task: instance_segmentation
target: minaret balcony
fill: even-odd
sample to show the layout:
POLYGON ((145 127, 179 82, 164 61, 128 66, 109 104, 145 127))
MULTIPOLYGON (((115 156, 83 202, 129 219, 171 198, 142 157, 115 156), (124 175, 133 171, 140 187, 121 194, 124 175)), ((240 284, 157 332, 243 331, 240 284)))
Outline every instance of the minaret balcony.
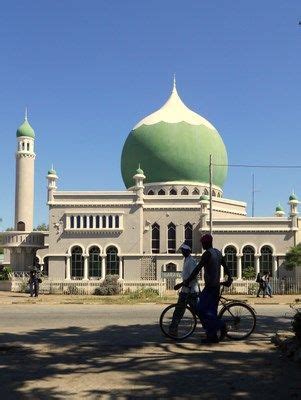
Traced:
POLYGON ((4 248, 20 247, 41 248, 45 248, 45 237, 48 232, 40 232, 12 231, 8 231, 2 233, 0 238, 1 244, 4 248))

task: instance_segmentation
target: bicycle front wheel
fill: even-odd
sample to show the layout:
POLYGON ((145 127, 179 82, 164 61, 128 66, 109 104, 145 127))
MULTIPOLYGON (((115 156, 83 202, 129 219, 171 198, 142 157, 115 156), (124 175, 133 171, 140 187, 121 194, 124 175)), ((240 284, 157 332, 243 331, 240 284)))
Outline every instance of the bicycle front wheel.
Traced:
POLYGON ((181 340, 185 339, 191 335, 194 331, 197 323, 197 319, 194 313, 189 306, 186 306, 183 317, 181 319, 177 327, 171 327, 173 316, 175 310, 176 304, 172 304, 164 309, 160 317, 159 324, 160 322, 160 327, 164 335, 174 340, 181 340))
POLYGON ((233 302, 224 306, 219 313, 219 317, 225 322, 227 331, 226 336, 233 340, 242 340, 247 338, 254 331, 256 324, 256 317, 254 312, 251 307, 244 303, 237 302, 233 302))

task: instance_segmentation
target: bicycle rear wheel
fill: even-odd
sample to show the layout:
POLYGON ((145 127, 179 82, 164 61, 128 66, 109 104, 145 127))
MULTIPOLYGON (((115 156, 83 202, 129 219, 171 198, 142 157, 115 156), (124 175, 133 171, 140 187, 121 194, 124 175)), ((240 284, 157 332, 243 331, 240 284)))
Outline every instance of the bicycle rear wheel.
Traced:
POLYGON ((177 330, 172 330, 175 332, 170 332, 170 327, 172 320, 173 315, 176 305, 177 304, 172 304, 164 309, 160 317, 159 323, 162 331, 164 335, 174 340, 182 340, 190 336, 194 332, 197 323, 197 319, 194 313, 189 306, 186 306, 184 314, 178 326, 177 330))
POLYGON ((233 340, 242 340, 246 338, 251 335, 255 328, 256 324, 256 317, 254 312, 251 307, 244 303, 238 302, 233 302, 224 306, 220 311, 219 316, 226 324, 227 331, 226 336, 233 340))

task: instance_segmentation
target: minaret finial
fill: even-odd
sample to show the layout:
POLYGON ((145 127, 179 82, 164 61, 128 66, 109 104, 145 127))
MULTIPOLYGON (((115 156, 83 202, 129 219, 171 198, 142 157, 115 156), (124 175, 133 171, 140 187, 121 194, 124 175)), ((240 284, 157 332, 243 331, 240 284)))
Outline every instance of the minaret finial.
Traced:
POLYGON ((54 170, 54 166, 52 162, 51 169, 54 170))
POLYGON ((25 108, 25 117, 24 118, 26 122, 28 119, 28 110, 26 106, 25 108))
POLYGON ((174 72, 173 81, 173 91, 176 91, 176 75, 174 72))

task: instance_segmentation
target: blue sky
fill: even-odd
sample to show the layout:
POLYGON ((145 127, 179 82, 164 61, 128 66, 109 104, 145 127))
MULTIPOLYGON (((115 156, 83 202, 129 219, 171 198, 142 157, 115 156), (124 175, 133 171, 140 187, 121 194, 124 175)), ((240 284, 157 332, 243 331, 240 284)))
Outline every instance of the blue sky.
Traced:
MULTIPOLYGON (((15 131, 22 121, 26 105, 29 109, 29 119, 36 132, 35 225, 47 221, 46 192, 46 173, 53 162, 60 178, 59 189, 124 189, 120 171, 120 156, 123 144, 132 127, 140 120, 163 104, 171 91, 173 73, 176 73, 178 91, 185 103, 213 123, 223 137, 231 163, 274 164, 300 164, 301 46, 301 26, 297 26, 301 15, 300 1, 260 0, 245 1, 215 0, 200 1, 152 0, 105 1, 101 0, 26 1, 6 0, 1 3, 0 26, 1 57, 0 62, 1 141, 0 154, 0 215, 3 219, 2 228, 12 226, 14 213, 15 131)), ((257 170, 256 175, 256 215, 272 215, 279 200, 285 207, 292 188, 301 196, 300 170, 257 170)), ((251 170, 230 169, 225 187, 225 197, 251 202, 251 170)))

